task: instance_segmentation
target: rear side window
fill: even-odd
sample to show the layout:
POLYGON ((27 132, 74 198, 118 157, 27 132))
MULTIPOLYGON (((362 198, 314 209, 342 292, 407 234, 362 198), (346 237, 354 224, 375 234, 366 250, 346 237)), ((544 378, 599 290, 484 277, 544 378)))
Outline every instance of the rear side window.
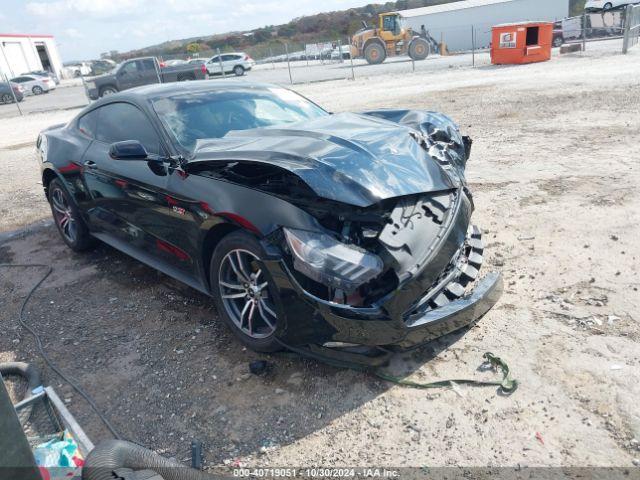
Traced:
POLYGON ((96 134, 97 124, 98 110, 94 110, 86 114, 81 117, 78 122, 78 128, 80 132, 86 136, 91 138, 95 138, 96 134))
POLYGON ((155 65, 154 60, 150 59, 145 59, 140 61, 142 69, 143 70, 155 70, 155 65))
POLYGON ((158 135, 145 114, 136 107, 127 103, 112 103, 99 108, 100 112, 96 138, 101 141, 107 143, 112 143, 129 140, 136 140, 140 142, 149 153, 160 154, 160 140, 158 135))

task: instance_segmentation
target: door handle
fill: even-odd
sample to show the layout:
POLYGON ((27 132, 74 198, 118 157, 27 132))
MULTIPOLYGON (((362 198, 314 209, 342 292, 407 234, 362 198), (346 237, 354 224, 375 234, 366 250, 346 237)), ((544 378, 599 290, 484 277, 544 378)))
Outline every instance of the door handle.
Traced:
POLYGON ((90 169, 94 169, 98 166, 97 165, 94 161, 90 160, 84 162, 84 166, 90 169))

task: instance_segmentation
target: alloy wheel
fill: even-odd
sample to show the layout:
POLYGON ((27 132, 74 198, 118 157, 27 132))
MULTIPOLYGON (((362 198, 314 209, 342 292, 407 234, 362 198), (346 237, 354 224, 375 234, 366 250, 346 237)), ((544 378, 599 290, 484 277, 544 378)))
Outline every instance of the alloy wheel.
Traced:
POLYGON ((75 243, 78 237, 77 224, 73 212, 65 195, 60 188, 56 188, 52 193, 51 197, 54 216, 56 222, 63 236, 71 243, 75 243))
POLYGON ((37 86, 36 86, 34 87, 33 87, 32 91, 34 95, 39 95, 43 93, 43 89, 41 87, 37 86))
POLYGON ((13 98, 11 95, 4 93, 6 94, 2 94, 1 99, 2 103, 9 103, 13 102, 13 98))
POLYGON ((276 330, 277 318, 273 302, 269 293, 268 282, 259 266, 259 258, 250 251, 239 249, 230 251, 221 261, 218 276, 218 283, 222 302, 227 313, 237 328, 246 335, 254 339, 262 339, 270 336, 276 330))

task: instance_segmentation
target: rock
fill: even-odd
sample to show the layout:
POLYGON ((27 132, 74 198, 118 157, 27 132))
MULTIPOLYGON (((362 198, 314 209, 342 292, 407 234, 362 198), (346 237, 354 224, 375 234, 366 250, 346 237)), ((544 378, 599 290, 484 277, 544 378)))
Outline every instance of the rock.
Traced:
POLYGON ((640 467, 640 459, 636 458, 635 457, 632 461, 633 465, 638 467, 639 465, 640 467))
POLYGON ((284 390, 280 388, 276 388, 275 391, 276 394, 280 395, 285 393, 285 390, 284 390))
POLYGON ((287 381, 288 384, 291 384, 296 386, 300 386, 303 382, 303 376, 301 372, 294 372, 289 378, 287 381))

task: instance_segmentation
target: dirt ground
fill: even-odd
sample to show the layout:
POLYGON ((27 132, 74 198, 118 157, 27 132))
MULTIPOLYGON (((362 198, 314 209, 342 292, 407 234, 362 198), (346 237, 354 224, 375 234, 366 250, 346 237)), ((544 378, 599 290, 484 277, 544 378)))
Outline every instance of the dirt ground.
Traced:
MULTIPOLYGON (((640 339, 638 239, 640 235, 640 48, 625 57, 613 52, 566 56, 544 64, 510 67, 452 68, 430 74, 403 75, 299 86, 297 90, 334 111, 395 107, 440 110, 454 117, 475 140, 468 175, 476 201, 475 222, 487 231, 486 269, 502 269, 506 288, 501 301, 476 326, 394 359, 388 371, 421 381, 466 377, 491 378, 491 373, 477 371, 487 350, 507 360, 521 388, 508 398, 490 388, 460 387, 427 392, 393 386, 366 375, 296 358, 260 355, 242 349, 218 319, 209 299, 105 246, 80 256, 66 249, 49 221, 49 208, 42 197, 33 145, 24 146, 43 125, 72 117, 74 112, 30 116, 19 125, 0 123, 0 215, 0 263, 47 263, 55 270, 29 303, 27 320, 39 330, 54 361, 86 388, 122 435, 164 454, 187 460, 191 438, 205 443, 207 465, 288 466, 630 466, 640 458, 640 339), (248 374, 248 363, 260 357, 274 364, 265 378, 248 374)), ((36 268, 0 268, 0 360, 20 359, 37 363, 95 442, 110 436, 82 399, 42 364, 31 337, 16 323, 20 301, 43 272, 36 268)))

